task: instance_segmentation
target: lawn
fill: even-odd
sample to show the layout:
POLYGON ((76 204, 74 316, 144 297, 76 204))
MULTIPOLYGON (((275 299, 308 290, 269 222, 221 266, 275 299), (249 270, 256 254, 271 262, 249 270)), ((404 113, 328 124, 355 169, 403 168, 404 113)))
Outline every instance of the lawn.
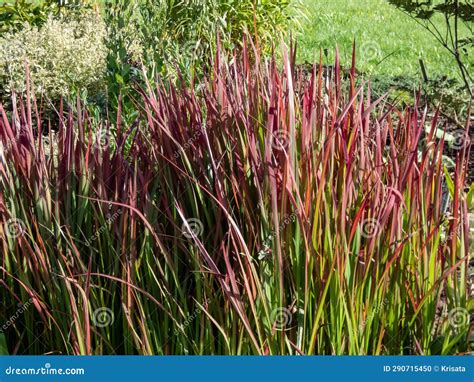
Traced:
MULTIPOLYGON (((458 78, 458 72, 455 62, 442 46, 438 45, 431 34, 420 25, 384 0, 302 0, 307 17, 301 23, 301 32, 298 39, 300 44, 300 59, 305 62, 312 62, 319 53, 320 48, 327 49, 330 61, 332 61, 335 46, 339 48, 343 62, 349 65, 351 56, 353 38, 357 42, 358 68, 362 71, 372 75, 385 76, 408 76, 421 79, 419 58, 423 59, 430 78, 437 76, 447 76, 453 78, 458 78)), ((436 19, 437 25, 442 28, 442 20, 436 19)), ((460 30, 467 36, 467 27, 460 30)))

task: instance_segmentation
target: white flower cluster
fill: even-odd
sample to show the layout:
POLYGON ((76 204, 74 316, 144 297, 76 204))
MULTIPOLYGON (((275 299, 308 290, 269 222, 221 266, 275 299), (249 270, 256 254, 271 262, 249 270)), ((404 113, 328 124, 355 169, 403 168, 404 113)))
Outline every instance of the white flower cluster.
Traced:
POLYGON ((72 89, 80 90, 85 89, 95 92, 104 81, 106 72, 107 49, 105 44, 106 32, 106 26, 100 15, 91 10, 83 12, 78 15, 65 15, 55 18, 51 16, 41 28, 33 27, 27 24, 21 31, 8 33, 0 38, 0 90, 8 92, 13 91, 22 92, 26 90, 26 79, 25 72, 26 62, 29 62, 31 82, 36 94, 42 94, 52 99, 70 94, 72 89))

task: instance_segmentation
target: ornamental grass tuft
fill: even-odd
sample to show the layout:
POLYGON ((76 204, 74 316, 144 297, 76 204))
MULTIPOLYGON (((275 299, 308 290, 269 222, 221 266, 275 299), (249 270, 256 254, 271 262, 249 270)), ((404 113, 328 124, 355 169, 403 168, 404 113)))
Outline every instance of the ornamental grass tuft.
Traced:
POLYGON ((338 58, 331 69, 317 63, 309 73, 295 66, 296 50, 283 48, 282 64, 261 58, 258 49, 244 43, 242 54, 228 55, 219 51, 209 74, 203 82, 173 85, 151 80, 135 90, 136 120, 126 125, 119 110, 117 121, 100 120, 80 103, 59 106, 56 124, 44 122, 35 98, 18 96, 9 111, 0 106, 0 274, 1 322, 10 322, 3 331, 10 353, 19 354, 375 354, 458 354, 468 352, 472 303, 467 289, 469 264, 467 198, 464 188, 469 150, 469 120, 454 142, 448 143, 439 132, 443 125, 438 111, 419 110, 417 98, 412 106, 399 109, 382 98, 372 102, 370 83, 356 87, 355 56, 351 70, 343 79, 338 58), (453 167, 448 169, 442 156, 448 147, 454 152, 453 167), (18 315, 19 303, 28 306, 18 315))

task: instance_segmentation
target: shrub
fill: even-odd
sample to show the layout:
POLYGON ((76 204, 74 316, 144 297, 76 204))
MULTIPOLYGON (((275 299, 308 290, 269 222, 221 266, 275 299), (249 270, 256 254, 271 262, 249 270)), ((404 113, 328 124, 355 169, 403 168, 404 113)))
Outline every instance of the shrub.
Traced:
POLYGON ((129 123, 135 116, 129 94, 131 84, 142 81, 142 62, 151 78, 158 75, 175 81, 179 76, 188 82, 195 77, 201 77, 209 68, 210 61, 214 54, 219 35, 222 46, 229 50, 239 48, 246 30, 259 39, 259 48, 269 51, 273 40, 284 34, 294 20, 295 10, 299 9, 297 0, 181 0, 177 1, 165 0, 119 0, 106 2, 105 17, 108 28, 108 44, 109 50, 108 71, 109 99, 112 105, 112 111, 117 109, 119 93, 121 97, 123 116, 129 123))
POLYGON ((24 28, 18 31, 9 32, 0 38, 0 86, 8 92, 13 91, 22 92, 26 89, 25 76, 25 62, 29 64, 32 82, 34 86, 33 91, 39 95, 44 95, 50 99, 55 100, 62 96, 68 96, 74 91, 88 90, 92 93, 97 93, 103 85, 106 72, 106 61, 107 53, 105 44, 106 30, 104 22, 99 15, 91 10, 84 10, 78 14, 74 13, 62 14, 58 17, 50 16, 42 27, 37 27, 26 24, 24 28))
POLYGON ((448 143, 439 138, 439 114, 428 120, 427 111, 419 111, 417 104, 400 111, 380 100, 372 103, 369 88, 355 88, 355 67, 344 85, 337 62, 330 79, 322 76, 322 66, 315 66, 308 77, 297 71, 293 62, 294 52, 283 52, 283 71, 271 60, 251 64, 248 55, 230 60, 221 54, 205 83, 164 86, 162 81, 148 83, 135 94, 136 122, 124 125, 119 111, 112 145, 109 123, 94 120, 87 110, 67 115, 61 108, 57 135, 49 137, 51 150, 45 150, 42 135, 34 136, 35 118, 28 103, 15 109, 10 123, 1 107, 0 136, 3 147, 0 163, 0 238, 2 285, 0 292, 7 317, 12 317, 21 302, 34 302, 11 325, 5 337, 20 353, 119 354, 447 354, 469 351, 469 296, 467 290, 469 254, 468 243, 467 197, 463 190, 470 146, 465 128, 451 142, 456 153, 452 176, 443 167, 442 155, 448 143), (453 200, 447 212, 443 206, 448 192, 453 200))
POLYGON ((4 0, 0 6, 0 35, 10 31, 22 29, 25 23, 35 26, 42 26, 50 14, 58 10, 57 1, 47 0, 39 2, 36 2, 28 0, 4 0))
POLYGON ((230 46, 240 45, 244 33, 254 34, 260 38, 264 44, 270 43, 276 34, 285 32, 291 19, 290 6, 290 0, 246 0, 242 1, 232 0, 190 0, 172 1, 166 0, 154 1, 146 0, 144 1, 115 1, 107 8, 110 13, 110 23, 118 22, 116 18, 123 17, 127 22, 120 25, 124 28, 124 34, 132 45, 139 43, 144 47, 161 51, 164 47, 160 45, 170 46, 174 44, 182 45, 201 42, 208 44, 215 44, 218 33, 223 41, 230 46))
POLYGON ((122 76, 126 78, 136 62, 143 61, 148 69, 155 66, 157 72, 174 71, 179 64, 185 76, 189 70, 202 74, 202 66, 207 64, 219 35, 224 47, 230 49, 240 45, 244 32, 259 37, 261 47, 270 47, 274 38, 286 32, 293 15, 292 10, 297 1, 283 0, 189 0, 172 1, 168 0, 152 1, 120 0, 107 3, 106 12, 107 23, 110 29, 110 45, 114 47, 112 54, 114 64, 113 69, 118 68, 123 72, 122 76))

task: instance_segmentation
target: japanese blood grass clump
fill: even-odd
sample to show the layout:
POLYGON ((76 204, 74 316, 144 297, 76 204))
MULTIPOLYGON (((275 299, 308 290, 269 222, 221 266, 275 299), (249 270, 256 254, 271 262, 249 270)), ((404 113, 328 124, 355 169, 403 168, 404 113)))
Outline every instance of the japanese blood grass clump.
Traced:
POLYGON ((241 57, 218 54, 212 73, 204 83, 178 86, 150 83, 135 95, 138 118, 130 127, 123 124, 120 115, 113 125, 95 120, 79 103, 68 111, 62 106, 46 152, 44 140, 48 126, 41 125, 41 108, 34 102, 17 100, 15 109, 1 112, 0 210, 2 322, 15 315, 4 331, 10 354, 62 353, 67 354, 458 354, 470 351, 468 276, 468 225, 464 181, 469 148, 466 128, 454 160, 455 167, 450 176, 443 166, 444 139, 435 139, 435 130, 442 125, 436 112, 432 118, 415 105, 402 111, 382 100, 371 102, 370 85, 355 89, 355 63, 345 84, 337 62, 330 76, 323 76, 322 66, 315 65, 312 75, 303 75, 294 65, 295 51, 283 52, 283 68, 254 54, 256 62, 250 63, 246 47, 241 57), (447 215, 441 209, 445 182, 453 200, 447 215), (30 302, 27 309, 17 316, 18 304, 30 302))

